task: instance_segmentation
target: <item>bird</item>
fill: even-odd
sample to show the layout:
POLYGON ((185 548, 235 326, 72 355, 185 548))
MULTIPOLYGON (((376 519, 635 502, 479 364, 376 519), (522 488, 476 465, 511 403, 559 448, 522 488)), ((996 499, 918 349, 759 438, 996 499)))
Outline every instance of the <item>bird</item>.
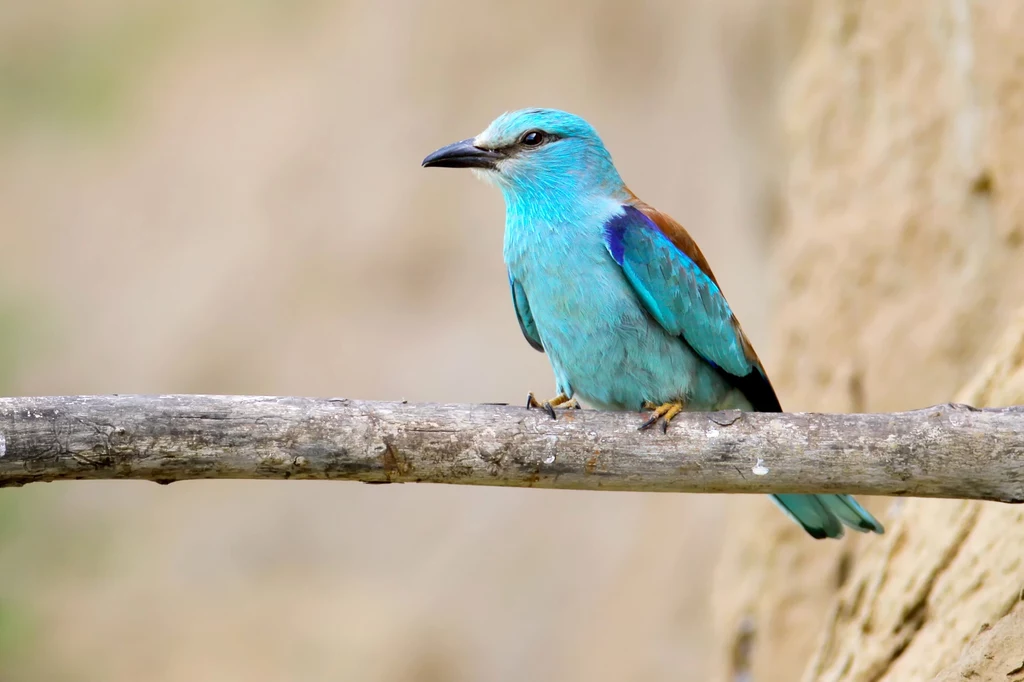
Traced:
MULTIPOLYGON (((467 168, 502 191, 506 209, 503 251, 514 312, 528 345, 546 354, 555 376, 557 396, 544 402, 529 394, 526 408, 542 408, 554 419, 556 409, 579 408, 579 398, 594 409, 651 412, 638 428, 647 429, 660 422, 663 431, 680 412, 735 409, 762 412, 782 412, 776 392, 696 242, 678 222, 642 201, 622 180, 610 154, 594 127, 581 117, 559 109, 529 108, 502 113, 477 135, 442 147, 422 159, 422 167, 467 168)), ((785 513, 815 539, 843 537, 845 526, 857 531, 883 533, 885 528, 851 496, 840 494, 779 494, 770 496, 785 513)))

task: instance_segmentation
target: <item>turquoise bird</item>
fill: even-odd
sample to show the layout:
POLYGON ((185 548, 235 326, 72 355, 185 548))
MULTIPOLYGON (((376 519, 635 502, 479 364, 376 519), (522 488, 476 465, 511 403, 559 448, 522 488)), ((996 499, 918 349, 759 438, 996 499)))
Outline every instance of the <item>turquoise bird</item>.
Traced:
MULTIPOLYGON (((424 167, 470 168, 502 191, 506 206, 504 255, 515 313, 525 338, 533 348, 547 354, 556 379, 557 398, 541 403, 530 394, 527 406, 543 408, 554 418, 555 408, 578 407, 576 396, 594 407, 611 410, 652 410, 640 429, 661 423, 663 430, 680 411, 742 410, 781 413, 781 405, 751 344, 743 332, 699 247, 680 224, 640 200, 622 181, 610 155, 594 128, 580 117, 558 110, 533 108, 499 115, 480 135, 440 148, 422 161, 424 167)), ((884 533, 882 525, 850 496, 781 494, 771 498, 814 538, 840 538, 844 525, 861 532, 884 533)))

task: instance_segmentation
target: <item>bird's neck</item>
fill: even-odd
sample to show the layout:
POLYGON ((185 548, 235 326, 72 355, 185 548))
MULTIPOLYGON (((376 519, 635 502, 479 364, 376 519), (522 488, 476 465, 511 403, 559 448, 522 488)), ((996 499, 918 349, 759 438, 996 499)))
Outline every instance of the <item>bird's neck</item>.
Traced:
POLYGON ((506 194, 506 221, 504 239, 504 259, 515 278, 531 278, 531 273, 536 271, 545 272, 551 269, 543 263, 571 263, 574 258, 581 262, 590 262, 588 255, 602 254, 604 226, 608 219, 621 211, 627 198, 619 193, 600 193, 556 192, 547 192, 506 194))
POLYGON ((589 194, 581 194, 570 192, 559 193, 548 191, 536 193, 506 195, 506 229, 513 231, 527 229, 533 231, 543 231, 547 228, 556 229, 567 226, 583 224, 605 219, 618 206, 624 201, 616 196, 603 193, 589 194))
POLYGON ((578 174, 570 172, 558 175, 554 174, 536 179, 527 183, 502 187, 506 206, 506 227, 512 229, 523 226, 553 226, 582 223, 599 215, 606 216, 611 205, 622 205, 633 197, 613 169, 610 174, 605 174, 599 179, 584 179, 578 174))

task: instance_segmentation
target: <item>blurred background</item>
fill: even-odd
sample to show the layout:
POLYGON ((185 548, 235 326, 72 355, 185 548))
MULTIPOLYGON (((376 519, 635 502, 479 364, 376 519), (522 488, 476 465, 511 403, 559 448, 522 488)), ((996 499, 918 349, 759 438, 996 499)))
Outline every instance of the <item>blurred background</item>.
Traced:
MULTIPOLYGON (((420 170, 421 157, 443 144, 473 135, 504 110, 549 105, 582 114, 597 127, 634 192, 690 227, 771 372, 772 270, 766 262, 779 214, 781 166, 775 111, 785 69, 798 49, 809 10, 805 1, 537 0, 510 3, 325 0, 52 0, 0 5, 0 394, 237 393, 465 402, 521 402, 529 390, 548 393, 554 384, 545 359, 524 342, 513 314, 501 257, 503 206, 499 193, 465 173, 420 170)), ((709 586, 731 498, 298 482, 187 482, 165 487, 139 482, 78 482, 0 491, 0 680, 700 680, 711 674, 709 586)))

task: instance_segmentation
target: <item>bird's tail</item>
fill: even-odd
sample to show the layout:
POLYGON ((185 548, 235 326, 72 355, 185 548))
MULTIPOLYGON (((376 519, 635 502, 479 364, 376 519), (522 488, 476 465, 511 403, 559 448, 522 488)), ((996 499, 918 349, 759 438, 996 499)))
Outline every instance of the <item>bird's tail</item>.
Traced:
POLYGON ((816 495, 794 494, 770 495, 774 502, 793 520, 800 525, 813 537, 817 539, 843 537, 843 525, 860 532, 884 533, 884 527, 850 495, 822 494, 816 495))

